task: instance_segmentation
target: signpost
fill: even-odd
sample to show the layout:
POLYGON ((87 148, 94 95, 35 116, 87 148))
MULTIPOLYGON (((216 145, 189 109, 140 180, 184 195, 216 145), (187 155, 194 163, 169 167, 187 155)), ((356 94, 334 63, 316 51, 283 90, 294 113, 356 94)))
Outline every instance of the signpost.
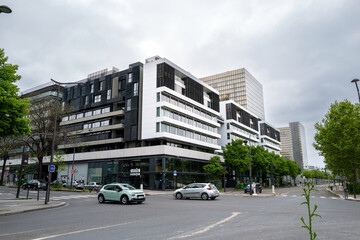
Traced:
POLYGON ((49 165, 48 170, 50 172, 55 172, 55 165, 49 165))

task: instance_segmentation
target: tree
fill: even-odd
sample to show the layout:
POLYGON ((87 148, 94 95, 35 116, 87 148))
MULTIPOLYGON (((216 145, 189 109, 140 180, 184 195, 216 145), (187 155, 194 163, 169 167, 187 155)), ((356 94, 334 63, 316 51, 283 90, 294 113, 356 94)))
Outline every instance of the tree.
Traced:
POLYGON ((211 174, 215 180, 219 175, 221 175, 223 172, 223 166, 221 165, 221 161, 219 156, 212 156, 214 157, 210 158, 209 163, 204 166, 203 167, 204 171, 211 174))
POLYGON ((26 118, 28 114, 28 110, 29 104, 27 99, 21 99, 19 95, 19 89, 14 83, 19 80, 20 80, 21 76, 16 74, 17 69, 18 71, 18 66, 7 63, 8 57, 5 57, 4 49, 0 49, 0 114, 0 137, 17 136, 25 135, 30 133, 30 126, 29 128, 30 119, 26 118))
POLYGON ((312 179, 314 176, 314 175, 313 171, 307 170, 303 170, 302 175, 301 173, 301 177, 305 177, 308 181, 308 179, 312 179))
POLYGON ((54 165, 57 167, 56 172, 63 171, 67 170, 66 169, 66 164, 64 163, 64 159, 63 159, 65 154, 60 154, 56 151, 54 155, 54 165))
POLYGON ((16 146, 17 142, 17 138, 15 137, 0 137, 0 156, 2 156, 3 160, 2 172, 0 180, 0 185, 3 185, 4 176, 5 172, 6 161, 9 159, 10 155, 10 150, 11 150, 16 146))
POLYGON ((223 153, 224 158, 227 168, 230 169, 234 170, 238 172, 241 172, 249 169, 249 154, 248 147, 243 145, 243 141, 240 139, 236 140, 232 140, 232 141, 231 145, 226 145, 226 147, 223 153))
POLYGON ((295 161, 287 159, 287 163, 289 170, 289 175, 292 179, 293 178, 294 183, 295 185, 295 180, 297 176, 301 173, 301 168, 295 161))
POLYGON ((315 124, 315 128, 316 130, 314 147, 320 152, 320 155, 324 156, 326 165, 332 172, 343 171, 348 178, 350 175, 355 176, 356 181, 358 181, 358 169, 360 166, 360 104, 353 104, 347 100, 343 100, 345 101, 332 103, 329 110, 322 121, 315 124))
MULTIPOLYGON (((42 98, 38 98, 30 99, 31 107, 29 113, 29 117, 31 120, 31 124, 32 134, 28 136, 27 146, 28 146, 32 155, 37 158, 38 164, 38 171, 39 179, 42 179, 42 172, 43 158, 51 154, 52 138, 54 127, 55 108, 56 101, 51 97, 46 97, 42 98)), ((58 126, 55 141, 55 146, 60 141, 61 135, 59 132, 59 128, 58 126)), ((61 108, 58 109, 58 115, 57 124, 59 123, 64 112, 61 108)))

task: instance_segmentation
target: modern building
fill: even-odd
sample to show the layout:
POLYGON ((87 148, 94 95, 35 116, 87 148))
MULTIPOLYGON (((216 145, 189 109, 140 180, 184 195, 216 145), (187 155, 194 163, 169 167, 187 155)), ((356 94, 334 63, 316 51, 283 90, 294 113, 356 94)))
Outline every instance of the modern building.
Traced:
POLYGON ((270 152, 274 152, 276 154, 281 155, 280 153, 282 145, 280 148, 281 143, 280 138, 280 131, 269 123, 264 121, 259 121, 260 137, 260 146, 262 146, 262 147, 270 152))
POLYGON ((305 129, 303 125, 299 122, 290 122, 289 127, 285 127, 279 128, 281 132, 281 136, 283 136, 281 139, 282 149, 281 153, 283 156, 296 161, 303 170, 308 164, 307 149, 306 144, 305 129))
POLYGON ((237 103, 232 100, 220 101, 220 113, 224 120, 224 124, 222 125, 220 130, 221 136, 220 144, 223 148, 234 140, 240 139, 249 141, 250 145, 259 145, 259 130, 258 117, 237 103))
POLYGON ((282 157, 292 160, 294 160, 293 149, 292 143, 292 139, 290 127, 283 127, 279 128, 281 139, 281 149, 280 153, 282 157))
MULTIPOLYGON (((128 182, 138 187, 142 182, 145 188, 156 189, 174 188, 176 183, 179 186, 195 181, 205 182, 208 175, 204 172, 203 167, 214 154, 222 148, 217 144, 221 136, 218 132, 220 115, 219 108, 219 93, 214 89, 167 59, 156 56, 145 60, 146 64, 138 63, 131 64, 128 69, 120 71, 116 69, 110 71, 104 70, 89 75, 87 79, 82 80, 83 85, 66 86, 64 92, 64 107, 70 113, 62 118, 61 131, 66 133, 66 140, 59 145, 59 149, 65 152, 65 162, 73 162, 76 170, 75 179, 86 182, 95 181, 104 183, 117 182, 128 182), (141 178, 134 173, 141 171, 141 178)), ((66 170, 59 173, 59 179, 68 180, 72 166, 70 163, 66 170)))
POLYGON ((265 120, 264 100, 263 93, 263 88, 262 84, 251 75, 245 68, 234 70, 209 76, 200 79, 213 87, 220 92, 220 100, 226 100, 231 99, 240 105, 257 115, 260 119, 265 120))

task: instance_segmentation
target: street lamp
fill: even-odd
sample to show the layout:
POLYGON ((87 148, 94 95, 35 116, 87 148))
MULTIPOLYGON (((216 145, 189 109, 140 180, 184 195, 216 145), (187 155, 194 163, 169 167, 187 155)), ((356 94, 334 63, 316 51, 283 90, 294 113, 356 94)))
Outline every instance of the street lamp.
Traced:
MULTIPOLYGON (((60 86, 63 85, 76 84, 81 85, 85 83, 79 82, 68 82, 64 83, 56 81, 53 79, 50 80, 59 87, 57 87, 57 92, 55 108, 54 128, 52 139, 52 144, 50 160, 50 165, 52 165, 53 161, 54 150, 55 146, 55 137, 56 133, 58 109, 58 102, 57 100, 59 97, 60 86)), ((46 192, 45 200, 45 204, 47 204, 49 202, 50 196, 50 189, 52 172, 48 171, 48 182, 46 192)))
POLYGON ((3 13, 1 12, 6 13, 8 14, 12 12, 12 11, 9 7, 5 5, 1 5, 0 8, 0 13, 3 13))
MULTIPOLYGON (((359 79, 353 79, 351 82, 355 83, 358 95, 359 101, 360 104, 360 95, 359 88, 357 82, 359 82, 359 79)), ((355 191, 356 187, 356 183, 357 179, 356 178, 357 174, 355 172, 354 177, 354 182, 353 186, 354 192, 354 198, 356 198, 356 193, 355 191)))
POLYGON ((360 104, 360 95, 359 88, 357 82, 359 82, 359 79, 353 79, 351 82, 355 83, 357 89, 359 101, 360 104))
MULTIPOLYGON (((251 145, 249 140, 249 170, 250 186, 250 195, 253 195, 252 190, 252 173, 251 158, 251 145)), ((247 140, 243 140, 243 141, 246 146, 248 142, 247 140)), ((258 195, 256 193, 256 187, 254 190, 254 195, 258 195)))

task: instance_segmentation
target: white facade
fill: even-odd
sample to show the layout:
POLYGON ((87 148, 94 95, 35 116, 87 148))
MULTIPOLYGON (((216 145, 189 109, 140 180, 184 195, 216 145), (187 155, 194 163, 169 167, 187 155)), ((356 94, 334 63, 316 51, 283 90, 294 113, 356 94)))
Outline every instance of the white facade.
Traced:
POLYGON ((220 101, 220 111, 221 115, 224 120, 224 124, 222 125, 220 131, 221 135, 220 146, 224 147, 229 144, 231 144, 232 139, 236 140, 239 139, 248 140, 251 145, 255 146, 259 144, 259 131, 245 124, 233 119, 227 119, 226 114, 226 104, 234 104, 237 108, 247 112, 253 117, 258 118, 253 114, 246 109, 232 100, 228 100, 226 101, 220 101))
MULTIPOLYGON (((166 63, 175 69, 175 88, 186 88, 181 78, 185 76, 189 77, 201 84, 206 91, 214 92, 218 94, 216 90, 202 82, 167 59, 158 57, 147 59, 143 69, 143 73, 142 113, 141 140, 156 139, 165 139, 169 141, 198 146, 214 150, 219 150, 218 140, 220 139, 220 135, 217 130, 220 126, 216 119, 221 115, 218 112, 185 96, 178 91, 173 90, 167 87, 157 87, 157 64, 166 63)), ((208 97, 205 91, 204 100, 208 97)))

